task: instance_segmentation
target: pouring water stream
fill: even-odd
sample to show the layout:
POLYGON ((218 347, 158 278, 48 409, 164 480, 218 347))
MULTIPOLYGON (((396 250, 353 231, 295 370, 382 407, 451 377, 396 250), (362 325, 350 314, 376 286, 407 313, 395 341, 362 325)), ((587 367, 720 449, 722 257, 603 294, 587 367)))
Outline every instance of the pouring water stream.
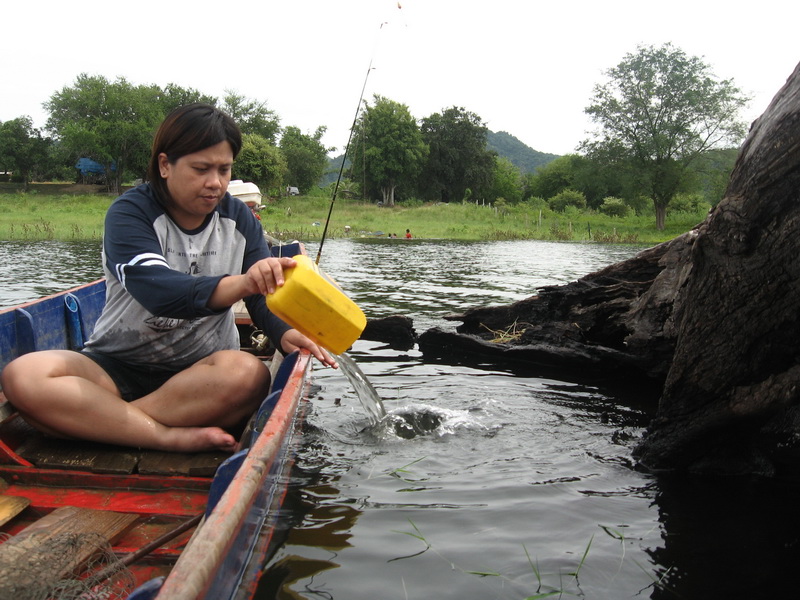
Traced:
POLYGON ((370 426, 374 426, 381 422, 387 415, 385 408, 381 399, 372 385, 353 359, 343 352, 341 355, 336 355, 335 358, 339 364, 342 372, 347 377, 354 389, 368 417, 370 426))
POLYGON ((410 405, 387 412, 381 399, 372 385, 353 359, 345 354, 335 356, 341 369, 350 382, 367 416, 369 422, 367 429, 385 428, 399 438, 411 439, 419 435, 424 435, 432 433, 447 425, 453 426, 464 418, 455 412, 442 410, 432 406, 420 405, 410 405))

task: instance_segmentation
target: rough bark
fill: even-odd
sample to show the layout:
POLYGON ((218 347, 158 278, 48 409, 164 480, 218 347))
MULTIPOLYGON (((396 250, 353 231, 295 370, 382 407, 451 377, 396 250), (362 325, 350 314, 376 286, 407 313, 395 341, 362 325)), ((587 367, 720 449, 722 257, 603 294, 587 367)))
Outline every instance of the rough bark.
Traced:
POLYGON ((679 323, 676 349, 660 402, 658 414, 637 454, 641 463, 652 468, 688 468, 771 473, 797 469, 800 433, 798 410, 800 315, 800 241, 800 66, 753 127, 739 154, 725 197, 699 229, 692 255, 692 274, 674 300, 675 322, 679 323))
POLYGON ((463 322, 454 334, 436 328, 420 336, 420 347, 426 354, 474 354, 517 360, 545 369, 555 368, 581 375, 640 376, 662 388, 656 417, 635 453, 641 465, 653 470, 688 470, 771 475, 800 474, 800 258, 800 65, 777 95, 763 116, 755 121, 739 155, 724 199, 701 225, 689 233, 564 286, 545 288, 536 296, 505 307, 477 308, 452 318, 463 322))

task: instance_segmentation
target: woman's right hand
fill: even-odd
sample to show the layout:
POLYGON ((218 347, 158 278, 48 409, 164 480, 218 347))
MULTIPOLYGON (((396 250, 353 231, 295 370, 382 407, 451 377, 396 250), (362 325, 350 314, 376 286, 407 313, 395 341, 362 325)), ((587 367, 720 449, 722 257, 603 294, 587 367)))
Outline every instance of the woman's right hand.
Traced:
POLYGON ((273 293, 284 284, 285 280, 283 270, 287 268, 294 268, 297 264, 294 259, 287 257, 278 258, 270 257, 259 261, 252 265, 245 274, 245 280, 249 293, 247 295, 259 293, 266 296, 268 294, 273 293))
POLYGON ((275 291, 284 284, 285 280, 283 272, 285 268, 295 267, 297 263, 291 258, 286 257, 280 258, 270 257, 259 261, 250 267, 245 274, 224 277, 220 280, 210 298, 208 304, 209 308, 220 310, 231 306, 243 298, 256 294, 266 295, 275 291))

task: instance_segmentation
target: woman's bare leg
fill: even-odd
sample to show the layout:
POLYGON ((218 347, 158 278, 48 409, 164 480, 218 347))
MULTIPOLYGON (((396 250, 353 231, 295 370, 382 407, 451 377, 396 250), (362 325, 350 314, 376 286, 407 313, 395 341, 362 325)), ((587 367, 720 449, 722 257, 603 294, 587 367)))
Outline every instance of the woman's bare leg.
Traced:
MULTIPOLYGON (((2 374, 2 386, 7 399, 34 425, 63 436, 130 446, 179 451, 198 451, 216 449, 233 451, 236 440, 221 428, 228 425, 227 415, 245 413, 244 405, 257 405, 258 399, 244 399, 242 392, 234 393, 226 408, 213 410, 206 394, 215 399, 224 398, 223 384, 208 380, 224 370, 243 378, 242 372, 232 369, 233 357, 218 362, 211 357, 204 359, 211 364, 195 365, 163 386, 164 394, 158 391, 130 404, 121 399, 114 383, 101 367, 84 355, 67 351, 45 351, 25 355, 8 364, 2 374), (214 371, 206 370, 193 377, 179 377, 199 366, 221 367, 214 371), (179 422, 180 417, 186 417, 186 422, 179 422)), ((267 387, 270 379, 245 359, 245 370, 256 383, 242 381, 250 391, 267 387)), ((240 353, 259 362, 255 357, 240 353)))
POLYGON ((234 427, 250 416, 267 394, 270 381, 269 371, 262 361, 254 356, 237 350, 215 352, 174 376, 157 390, 131 403, 165 425, 180 426, 214 425, 225 428, 234 427))

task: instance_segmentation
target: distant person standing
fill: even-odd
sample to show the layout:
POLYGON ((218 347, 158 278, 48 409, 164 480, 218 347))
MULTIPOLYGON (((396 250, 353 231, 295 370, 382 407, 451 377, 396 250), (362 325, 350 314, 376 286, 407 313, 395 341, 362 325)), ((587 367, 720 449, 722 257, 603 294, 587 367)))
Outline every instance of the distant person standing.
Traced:
POLYGON ((406 239, 410 239, 412 238, 412 234, 411 234, 409 229, 406 229, 405 237, 406 239))

